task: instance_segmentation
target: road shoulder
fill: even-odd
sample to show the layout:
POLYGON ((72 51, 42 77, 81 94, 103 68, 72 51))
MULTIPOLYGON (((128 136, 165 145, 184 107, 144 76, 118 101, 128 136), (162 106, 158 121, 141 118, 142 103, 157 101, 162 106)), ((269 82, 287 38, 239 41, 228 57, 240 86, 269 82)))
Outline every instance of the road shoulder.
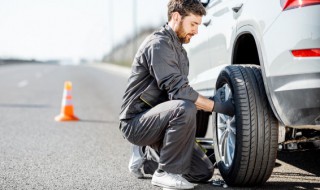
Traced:
POLYGON ((97 68, 111 73, 116 74, 123 77, 129 77, 131 70, 129 67, 126 67, 113 64, 109 63, 93 63, 86 66, 97 68))

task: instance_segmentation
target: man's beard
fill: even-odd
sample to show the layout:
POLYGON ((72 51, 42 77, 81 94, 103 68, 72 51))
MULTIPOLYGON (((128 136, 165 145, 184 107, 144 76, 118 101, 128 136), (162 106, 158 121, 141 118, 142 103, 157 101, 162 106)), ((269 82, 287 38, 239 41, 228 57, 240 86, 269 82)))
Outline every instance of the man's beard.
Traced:
POLYGON ((176 32, 179 39, 181 43, 186 44, 190 42, 191 38, 194 35, 192 34, 187 34, 184 29, 182 23, 182 21, 181 21, 178 26, 177 32, 176 32))

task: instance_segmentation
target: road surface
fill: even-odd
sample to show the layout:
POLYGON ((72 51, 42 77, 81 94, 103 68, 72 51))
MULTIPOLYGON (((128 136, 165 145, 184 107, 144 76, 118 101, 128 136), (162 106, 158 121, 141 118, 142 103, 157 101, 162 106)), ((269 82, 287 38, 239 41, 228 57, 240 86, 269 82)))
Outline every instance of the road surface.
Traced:
MULTIPOLYGON (((127 168, 130 152, 130 144, 123 139, 118 129, 118 116, 120 109, 122 96, 127 82, 128 71, 107 64, 100 66, 70 66, 31 64, 1 65, 0 68, 0 174, 0 189, 131 189, 146 189, 162 189, 151 185, 151 175, 143 179, 136 179, 130 176, 127 168), (73 85, 72 94, 75 115, 80 118, 80 122, 57 122, 53 120, 60 112, 64 81, 71 81, 73 85)), ((254 189, 320 189, 320 151, 308 151, 304 152, 280 152, 276 166, 271 177, 265 185, 254 189)), ((195 189, 224 189, 220 187, 215 187, 210 184, 199 184, 195 189)), ((213 179, 220 178, 217 169, 213 179)))

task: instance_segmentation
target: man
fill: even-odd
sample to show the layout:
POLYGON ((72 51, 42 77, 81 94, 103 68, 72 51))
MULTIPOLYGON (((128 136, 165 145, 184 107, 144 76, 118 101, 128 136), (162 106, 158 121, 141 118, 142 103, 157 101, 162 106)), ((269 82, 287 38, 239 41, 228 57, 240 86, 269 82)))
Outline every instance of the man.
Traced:
MULTIPOLYGON (((142 168, 143 163, 132 159, 137 158, 139 154, 138 146, 147 146, 146 153, 150 157, 158 162, 158 169, 153 174, 151 184, 167 188, 184 189, 193 189, 194 185, 189 182, 205 182, 212 178, 213 172, 213 165, 205 154, 195 142, 196 122, 196 114, 198 109, 210 112, 215 111, 230 115, 234 115, 234 109, 231 102, 221 102, 217 97, 213 100, 206 98, 199 94, 189 86, 187 77, 189 70, 189 63, 186 52, 182 45, 190 42, 190 40, 198 31, 198 27, 202 21, 202 16, 206 14, 205 9, 199 1, 195 0, 170 0, 168 4, 168 23, 159 30, 148 37, 139 48, 132 65, 132 70, 124 97, 120 115, 120 129, 124 137, 135 146, 130 164, 134 163, 142 168)), ((140 168, 136 168, 133 172, 139 177, 143 177, 140 168)))

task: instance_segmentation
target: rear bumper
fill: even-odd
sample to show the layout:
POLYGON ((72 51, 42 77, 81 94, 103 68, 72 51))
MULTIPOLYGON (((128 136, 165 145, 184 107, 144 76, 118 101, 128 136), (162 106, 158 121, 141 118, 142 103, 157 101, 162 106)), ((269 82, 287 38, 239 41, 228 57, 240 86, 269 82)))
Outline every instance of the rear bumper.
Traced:
POLYGON ((270 84, 272 84, 273 90, 271 94, 271 98, 274 106, 277 112, 279 119, 287 126, 319 125, 319 131, 320 129, 320 72, 316 73, 282 76, 272 77, 268 78, 270 84))
POLYGON ((320 47, 320 5, 316 5, 282 12, 265 34, 262 41, 265 77, 266 83, 266 89, 268 93, 270 105, 278 118, 284 125, 294 127, 302 127, 308 125, 317 125, 316 128, 320 130, 320 57, 302 58, 297 58, 292 55, 291 50, 318 48, 320 47))

